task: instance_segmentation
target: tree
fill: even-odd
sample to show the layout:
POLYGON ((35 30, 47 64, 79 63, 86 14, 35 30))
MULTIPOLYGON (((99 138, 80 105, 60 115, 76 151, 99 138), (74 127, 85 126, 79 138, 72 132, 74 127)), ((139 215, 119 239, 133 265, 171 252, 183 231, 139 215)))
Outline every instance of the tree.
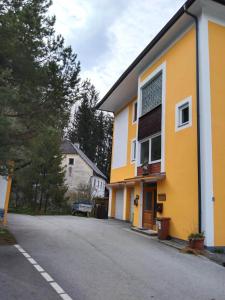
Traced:
POLYGON ((88 80, 83 83, 80 95, 80 105, 76 109, 73 118, 72 124, 68 132, 68 136, 73 143, 79 143, 82 151, 94 162, 95 162, 100 170, 109 177, 111 160, 112 134, 112 117, 108 114, 102 112, 96 111, 95 107, 97 102, 99 98, 98 93, 93 85, 88 80))
POLYGON ((56 130, 50 127, 39 134, 39 136, 32 141, 31 150, 31 164, 16 173, 16 181, 17 185, 15 190, 23 195, 23 197, 27 206, 31 206, 34 210, 38 210, 46 212, 48 208, 59 208, 63 206, 65 202, 65 195, 67 188, 64 184, 64 178, 65 172, 61 165, 62 155, 60 149, 61 138, 56 130))
POLYGON ((64 47, 64 40, 61 35, 56 36, 54 30, 55 17, 49 17, 47 13, 52 1, 46 0, 2 0, 0 6, 0 120, 0 158, 1 164, 9 160, 14 161, 16 169, 27 164, 31 161, 30 155, 23 155, 31 153, 28 149, 33 139, 37 138, 40 132, 43 132, 46 127, 57 128, 60 132, 67 125, 71 107, 77 99, 79 78, 80 64, 77 60, 77 55, 73 53, 71 47, 64 47))
POLYGON ((80 104, 75 110, 73 118, 72 125, 69 131, 69 137, 73 143, 79 143, 82 151, 93 161, 95 160, 95 153, 97 144, 96 143, 96 133, 95 135, 96 127, 96 122, 95 103, 96 105, 98 95, 93 85, 89 81, 85 81, 81 86, 79 100, 80 98, 80 104))

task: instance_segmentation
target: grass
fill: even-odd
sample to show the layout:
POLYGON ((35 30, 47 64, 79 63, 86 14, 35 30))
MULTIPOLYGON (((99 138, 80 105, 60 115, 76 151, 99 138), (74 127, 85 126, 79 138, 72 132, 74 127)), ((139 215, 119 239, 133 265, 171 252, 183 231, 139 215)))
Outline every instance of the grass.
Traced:
POLYGON ((7 245, 12 245, 16 244, 16 240, 15 238, 9 230, 4 227, 0 225, 0 246, 7 245))
POLYGON ((215 248, 213 252, 217 254, 225 254, 225 252, 223 248, 215 248))
POLYGON ((71 208, 64 208, 60 210, 60 209, 51 210, 47 210, 46 214, 44 211, 36 210, 35 210, 30 207, 22 207, 14 208, 10 207, 9 209, 9 213, 23 214, 35 216, 38 215, 71 215, 71 208))

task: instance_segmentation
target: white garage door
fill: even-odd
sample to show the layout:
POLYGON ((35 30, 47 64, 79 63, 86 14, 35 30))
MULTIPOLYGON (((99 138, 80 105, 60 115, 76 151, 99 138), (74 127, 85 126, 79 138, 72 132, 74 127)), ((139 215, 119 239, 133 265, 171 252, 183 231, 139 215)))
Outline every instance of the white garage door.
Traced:
POLYGON ((130 193, 130 222, 133 223, 133 219, 134 209, 134 189, 132 189, 130 193))
POLYGON ((115 218, 118 219, 122 220, 123 218, 123 190, 117 190, 116 192, 116 196, 115 211, 115 218))

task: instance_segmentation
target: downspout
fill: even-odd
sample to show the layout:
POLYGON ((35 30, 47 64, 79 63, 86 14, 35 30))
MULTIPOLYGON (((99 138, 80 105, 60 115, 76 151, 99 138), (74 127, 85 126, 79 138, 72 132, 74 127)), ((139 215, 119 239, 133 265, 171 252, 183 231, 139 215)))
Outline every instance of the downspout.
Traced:
POLYGON ((197 111, 197 148, 198 168, 198 231, 202 233, 202 220, 201 222, 202 216, 201 218, 202 212, 202 204, 201 197, 202 199, 201 188, 201 157, 200 150, 201 152, 200 132, 200 98, 199 77, 199 26, 198 17, 192 14, 186 9, 186 5, 184 5, 184 13, 185 13, 194 19, 196 27, 196 81, 197 111))

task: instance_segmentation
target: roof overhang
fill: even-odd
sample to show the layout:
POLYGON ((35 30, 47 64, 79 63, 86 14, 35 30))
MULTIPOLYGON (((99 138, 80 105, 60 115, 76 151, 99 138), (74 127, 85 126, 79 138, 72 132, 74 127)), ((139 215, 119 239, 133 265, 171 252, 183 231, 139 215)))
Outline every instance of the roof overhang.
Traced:
POLYGON ((202 10, 203 6, 210 2, 216 2, 225 5, 225 0, 188 0, 178 11, 172 18, 157 35, 148 45, 127 69, 120 77, 108 92, 103 98, 97 105, 96 108, 102 110, 116 113, 118 111, 127 104, 128 104, 133 97, 137 96, 139 75, 158 57, 180 36, 193 24, 194 20, 184 12, 187 10, 193 14, 199 15, 202 10))
POLYGON ((137 183, 153 183, 164 180, 166 177, 166 173, 157 173, 159 174, 155 174, 143 176, 137 176, 132 178, 128 178, 123 181, 111 183, 106 186, 110 187, 122 188, 125 186, 133 186, 137 183))

